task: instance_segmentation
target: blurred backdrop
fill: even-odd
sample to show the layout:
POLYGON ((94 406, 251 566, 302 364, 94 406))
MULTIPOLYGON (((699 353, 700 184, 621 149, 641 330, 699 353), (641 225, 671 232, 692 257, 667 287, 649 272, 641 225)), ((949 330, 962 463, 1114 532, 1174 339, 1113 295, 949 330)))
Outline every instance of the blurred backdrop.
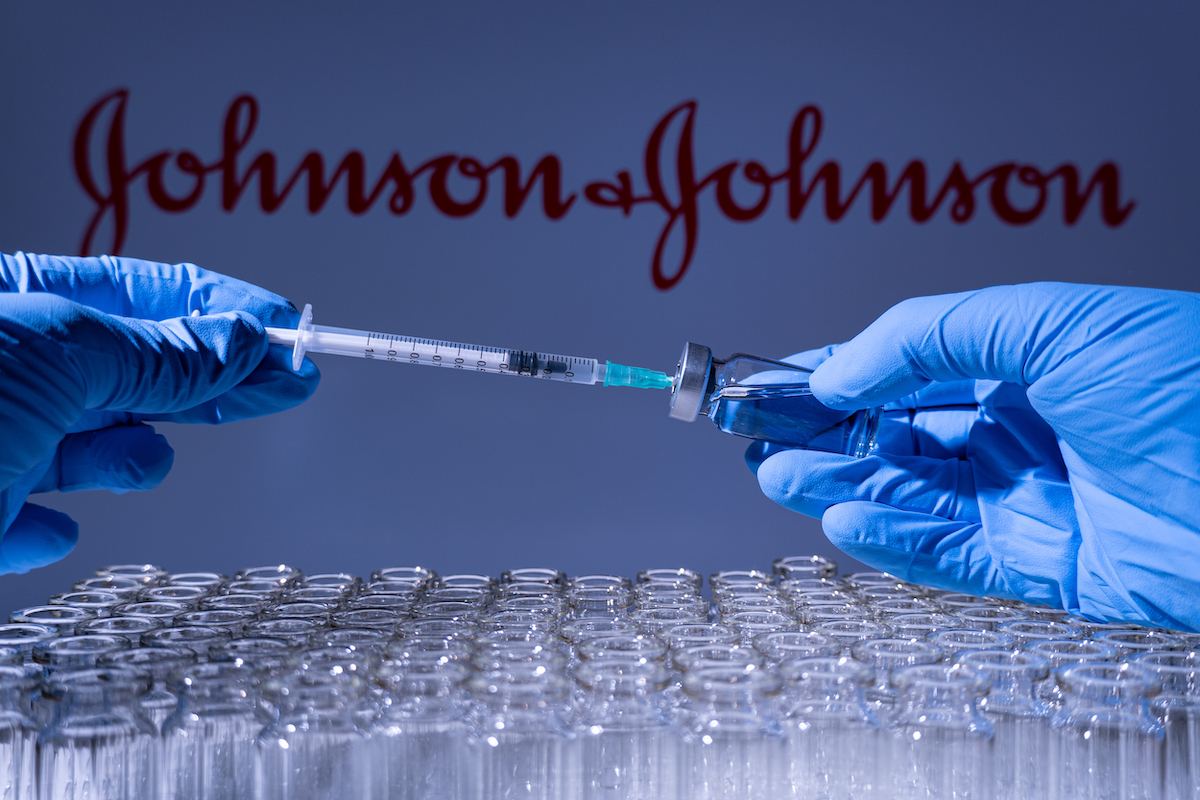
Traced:
MULTIPOLYGON (((864 3, 228 2, 206 2, 9 3, 0 8, 0 249, 72 254, 110 252, 219 270, 315 306, 318 323, 581 355, 672 371, 684 341, 774 357, 848 338, 902 298, 1013 282, 1053 280, 1200 290, 1199 10, 1194 3, 864 3)), ((225 571, 265 562, 365 574, 377 566, 418 563, 447 573, 551 565, 575 574, 682 565, 700 569, 766 567, 780 554, 837 554, 814 522, 767 502, 741 458, 745 444, 702 421, 689 425, 667 419, 668 393, 562 385, 317 356, 323 384, 309 403, 285 414, 219 427, 160 426, 178 452, 173 472, 156 492, 118 496, 92 492, 40 499, 79 520, 80 546, 62 563, 27 575, 0 577, 0 611, 32 604, 105 563, 154 562, 173 570, 225 571)))

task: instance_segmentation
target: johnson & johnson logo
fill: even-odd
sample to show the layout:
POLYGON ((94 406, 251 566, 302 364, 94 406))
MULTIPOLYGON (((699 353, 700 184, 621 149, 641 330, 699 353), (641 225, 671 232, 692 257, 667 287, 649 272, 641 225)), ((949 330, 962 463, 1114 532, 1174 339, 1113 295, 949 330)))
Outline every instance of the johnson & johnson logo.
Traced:
MULTIPOLYGON (((1135 203, 1121 198, 1119 166, 1107 160, 1083 180, 1077 167, 1067 162, 1047 171, 1029 163, 1002 162, 972 175, 956 160, 933 194, 925 162, 912 159, 891 183, 883 161, 872 161, 845 190, 839 162, 810 163, 822 133, 822 114, 816 106, 806 105, 795 114, 788 136, 784 169, 774 173, 758 160, 731 160, 704 174, 697 170, 693 149, 697 102, 691 99, 672 108, 655 125, 645 146, 642 171, 644 188, 636 188, 631 170, 619 170, 613 180, 585 184, 582 199, 596 206, 619 209, 627 216, 644 203, 658 208, 667 215, 651 259, 651 275, 656 288, 669 290, 687 274, 697 247, 700 195, 711 187, 717 210, 729 220, 749 223, 768 210, 777 188, 785 195, 788 218, 798 221, 813 198, 830 222, 841 220, 860 196, 866 195, 873 221, 887 218, 907 185, 907 215, 916 223, 928 222, 943 206, 952 221, 965 224, 975 216, 979 191, 995 217, 1011 225, 1031 224, 1047 211, 1051 186, 1057 183, 1065 225, 1075 225, 1093 195, 1097 193, 1100 218, 1109 228, 1123 224, 1135 203), (665 264, 670 237, 681 236, 681 254, 674 263, 665 264), (734 197, 735 179, 756 196, 750 205, 742 205, 734 197), (1014 183, 1035 199, 1022 207, 1009 196, 1014 183)), ((198 205, 212 175, 219 181, 222 209, 232 213, 257 178, 257 205, 268 214, 276 211, 302 185, 310 214, 324 209, 339 182, 344 183, 346 208, 355 215, 365 214, 382 200, 391 214, 402 216, 414 206, 423 181, 430 202, 441 214, 467 218, 484 206, 490 186, 498 186, 507 218, 519 214, 540 180, 541 211, 551 220, 561 219, 574 208, 579 194, 564 191, 560 157, 547 153, 526 173, 516 156, 504 155, 489 164, 471 155, 439 154, 411 169, 396 150, 372 182, 363 153, 352 149, 328 172, 323 154, 311 150, 283 179, 277 156, 269 149, 246 155, 259 119, 259 102, 248 93, 235 98, 224 115, 218 159, 207 162, 190 149, 162 150, 130 165, 126 157, 125 130, 129 90, 120 88, 99 99, 83 116, 74 137, 74 169, 83 188, 96 205, 83 237, 81 254, 91 253, 100 225, 109 218, 112 234, 107 253, 120 253, 130 226, 130 190, 143 177, 151 203, 164 212, 181 213, 198 205), (448 185, 452 175, 474 187, 470 196, 454 197, 448 185), (168 170, 171 184, 189 186, 184 194, 168 192, 168 170), (97 127, 108 109, 107 132, 97 127)))

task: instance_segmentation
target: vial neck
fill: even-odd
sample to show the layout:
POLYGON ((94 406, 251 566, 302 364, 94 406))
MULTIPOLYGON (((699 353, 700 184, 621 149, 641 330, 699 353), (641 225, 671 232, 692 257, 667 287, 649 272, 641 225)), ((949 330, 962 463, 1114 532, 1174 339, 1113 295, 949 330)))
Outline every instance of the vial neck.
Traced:
POLYGON ((87 716, 130 709, 136 698, 136 693, 132 688, 122 687, 107 687, 101 688, 90 687, 65 691, 54 697, 57 702, 55 716, 60 721, 76 716, 87 716))
POLYGON ((987 696, 981 703, 986 711, 997 713, 1028 713, 1041 715, 1049 712, 1037 695, 1037 683, 1032 680, 1008 680, 994 682, 987 696))
POLYGON ((900 693, 898 704, 903 710, 901 717, 907 720, 922 719, 937 720, 944 723, 969 722, 978 714, 976 694, 969 689, 953 686, 921 687, 908 688, 900 693))

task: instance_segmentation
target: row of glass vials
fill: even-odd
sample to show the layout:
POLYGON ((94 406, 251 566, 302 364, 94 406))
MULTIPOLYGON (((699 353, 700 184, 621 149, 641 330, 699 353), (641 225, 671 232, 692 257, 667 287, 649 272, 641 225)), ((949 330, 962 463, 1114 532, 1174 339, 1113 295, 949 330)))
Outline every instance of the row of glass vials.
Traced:
POLYGON ((1086 621, 1056 610, 926 589, 878 572, 837 577, 834 562, 813 556, 779 559, 770 571, 727 571, 711 574, 706 598, 700 575, 687 569, 647 569, 631 579, 613 575, 568 576, 553 569, 516 569, 500 575, 444 575, 417 566, 380 569, 367 581, 342 573, 306 574, 287 566, 254 567, 233 574, 174 573, 150 565, 108 566, 42 606, 15 611, 0 629, 0 795, 13 800, 242 800, 476 800, 920 799, 1200 798, 1200 660, 1194 635, 1086 621))

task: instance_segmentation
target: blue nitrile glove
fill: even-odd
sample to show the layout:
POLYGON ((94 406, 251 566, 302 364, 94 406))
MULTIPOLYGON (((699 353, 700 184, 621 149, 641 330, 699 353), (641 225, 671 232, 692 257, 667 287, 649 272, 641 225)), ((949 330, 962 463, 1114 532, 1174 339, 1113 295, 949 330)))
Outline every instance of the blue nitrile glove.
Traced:
POLYGON ((310 361, 299 374, 292 371, 287 349, 269 346, 263 325, 295 327, 299 313, 283 298, 252 285, 186 264, 170 265, 125 258, 73 258, 20 254, 0 256, 0 533, 0 574, 19 573, 60 560, 75 546, 78 526, 65 514, 25 502, 30 493, 104 488, 118 493, 155 488, 170 470, 174 454, 164 438, 141 420, 220 423, 281 411, 303 402, 316 388, 320 376, 310 361))
POLYGON ((1091 618, 1141 622, 1200 631, 1200 295, 1162 290, 1041 283, 914 299, 898 304, 846 345, 793 356, 794 362, 817 367, 810 384, 818 400, 838 410, 884 405, 879 454, 861 460, 825 453, 752 446, 746 456, 767 496, 795 511, 820 518, 827 536, 841 549, 868 564, 921 584, 1060 607, 1091 618))

